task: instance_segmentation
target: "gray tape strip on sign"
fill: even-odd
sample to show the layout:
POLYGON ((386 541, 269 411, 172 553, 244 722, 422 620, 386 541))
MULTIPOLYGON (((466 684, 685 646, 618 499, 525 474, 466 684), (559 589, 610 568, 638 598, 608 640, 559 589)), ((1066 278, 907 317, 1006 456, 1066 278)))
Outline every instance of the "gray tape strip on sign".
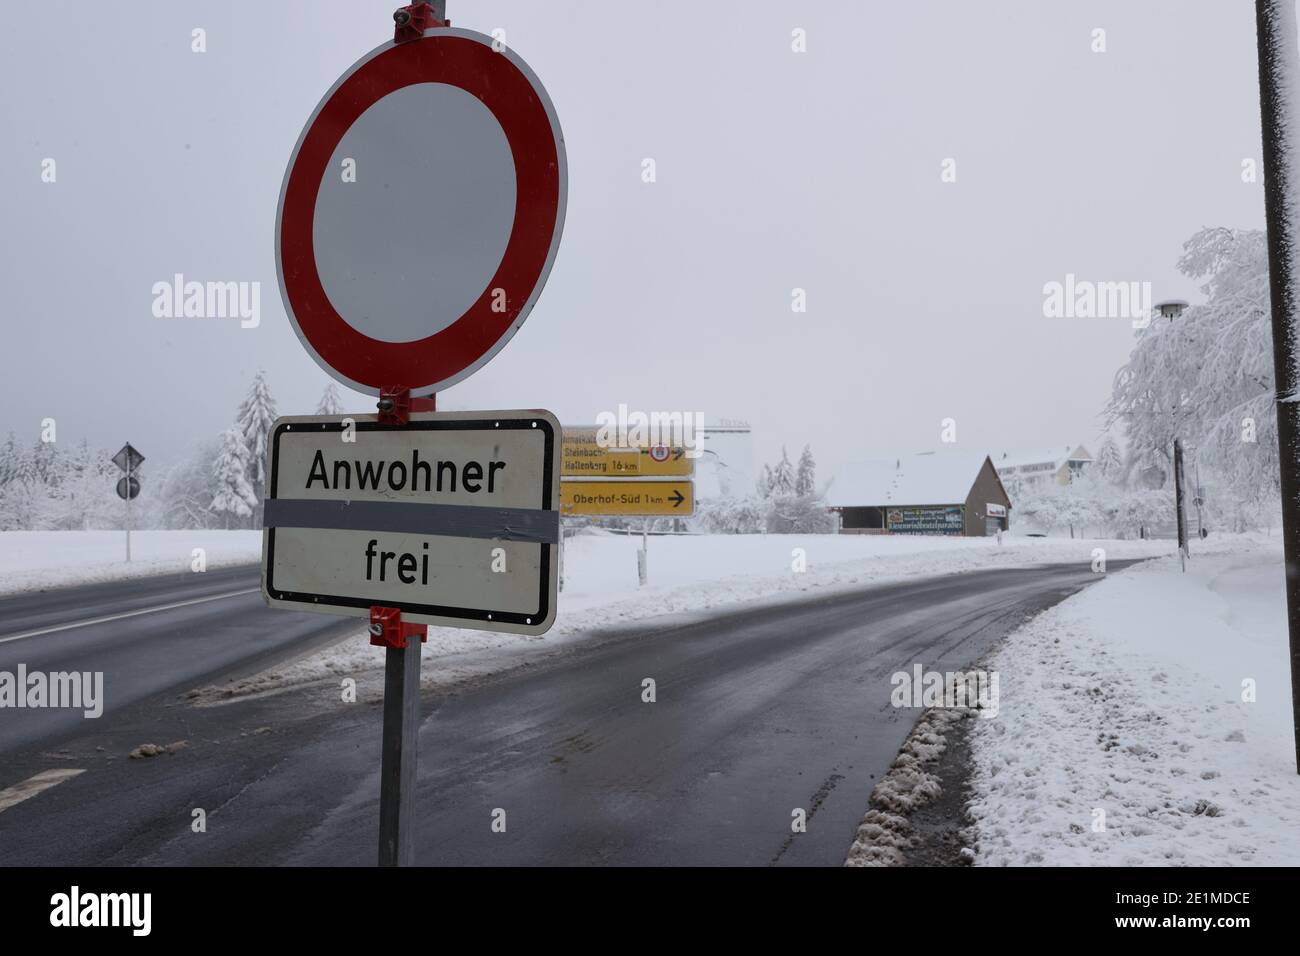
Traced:
POLYGON ((560 537, 560 512, 546 510, 402 502, 296 499, 265 499, 263 527, 287 527, 422 534, 557 544, 560 537))

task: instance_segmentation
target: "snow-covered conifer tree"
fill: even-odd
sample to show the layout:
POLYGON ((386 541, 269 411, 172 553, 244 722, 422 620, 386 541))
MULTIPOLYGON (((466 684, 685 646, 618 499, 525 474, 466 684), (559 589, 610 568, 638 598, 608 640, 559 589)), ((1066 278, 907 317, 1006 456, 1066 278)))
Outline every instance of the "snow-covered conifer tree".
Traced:
POLYGON ((772 470, 771 493, 777 495, 788 495, 794 493, 795 481, 794 469, 783 446, 780 460, 772 470))
POLYGON ((1094 466, 1099 474, 1105 481, 1115 484, 1123 483, 1124 475, 1124 464, 1123 457, 1116 442, 1108 435, 1099 449, 1094 466))
POLYGON ((794 492, 797 496, 804 497, 815 493, 815 463, 809 446, 806 445, 799 459, 794 482, 794 492))
POLYGON ((314 413, 318 415, 338 415, 342 413, 342 408, 340 394, 335 383, 329 382, 322 396, 314 413))
POLYGON ((252 491, 255 508, 264 491, 267 474, 266 450, 269 433, 277 416, 276 405, 266 380, 265 371, 258 369, 248 393, 238 410, 236 421, 236 427, 243 440, 246 450, 247 478, 252 491))
POLYGON ((258 499, 248 479, 249 468, 248 449, 244 436, 237 429, 230 429, 222 434, 221 448, 214 466, 217 490, 210 504, 211 510, 223 516, 228 527, 233 523, 240 525, 247 524, 258 504, 258 499))

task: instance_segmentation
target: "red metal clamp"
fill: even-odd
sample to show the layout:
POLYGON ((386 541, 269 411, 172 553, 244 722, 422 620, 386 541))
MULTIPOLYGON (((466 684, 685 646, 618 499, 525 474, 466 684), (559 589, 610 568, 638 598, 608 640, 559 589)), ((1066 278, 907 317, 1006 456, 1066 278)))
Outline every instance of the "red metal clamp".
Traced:
POLYGON ((406 648, 408 638, 419 635, 422 643, 427 642, 427 624, 406 622, 402 620, 400 609, 373 605, 370 609, 370 623, 369 628, 371 645, 402 649, 406 648))
POLYGON ((381 424, 396 425, 408 425, 411 408, 411 397, 409 388, 399 387, 381 388, 380 397, 378 404, 378 419, 381 424))
POLYGON ((445 1, 436 8, 432 3, 421 1, 400 8, 394 12, 393 17, 395 24, 394 42, 405 42, 421 38, 425 29, 450 26, 450 21, 445 18, 445 1))
POLYGON ((436 411, 436 395, 413 397, 410 393, 410 389, 402 386, 382 388, 377 406, 379 411, 378 417, 380 424, 399 425, 408 425, 410 412, 427 412, 436 411))

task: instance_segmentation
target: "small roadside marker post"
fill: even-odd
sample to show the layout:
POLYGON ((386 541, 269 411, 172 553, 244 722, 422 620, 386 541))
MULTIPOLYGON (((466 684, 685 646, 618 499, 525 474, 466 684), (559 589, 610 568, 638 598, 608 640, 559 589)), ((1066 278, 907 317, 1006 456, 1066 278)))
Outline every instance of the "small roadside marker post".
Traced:
POLYGON ((648 583, 648 529, 650 522, 650 518, 645 518, 643 521, 642 547, 638 554, 639 585, 644 586, 648 583))

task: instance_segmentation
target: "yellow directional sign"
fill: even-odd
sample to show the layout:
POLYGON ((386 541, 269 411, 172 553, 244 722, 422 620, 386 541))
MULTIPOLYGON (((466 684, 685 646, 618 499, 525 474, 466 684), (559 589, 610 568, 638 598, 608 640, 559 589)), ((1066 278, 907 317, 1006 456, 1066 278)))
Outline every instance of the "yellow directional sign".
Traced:
POLYGON ((694 459, 687 456, 684 447, 657 446, 648 448, 619 449, 603 447, 596 442, 597 428, 592 426, 563 427, 562 462, 562 477, 581 477, 628 478, 670 476, 682 477, 693 475, 694 459))
POLYGON ((693 483, 689 481, 646 481, 624 480, 561 481, 560 490, 560 509, 562 515, 633 515, 690 517, 694 511, 693 483))

